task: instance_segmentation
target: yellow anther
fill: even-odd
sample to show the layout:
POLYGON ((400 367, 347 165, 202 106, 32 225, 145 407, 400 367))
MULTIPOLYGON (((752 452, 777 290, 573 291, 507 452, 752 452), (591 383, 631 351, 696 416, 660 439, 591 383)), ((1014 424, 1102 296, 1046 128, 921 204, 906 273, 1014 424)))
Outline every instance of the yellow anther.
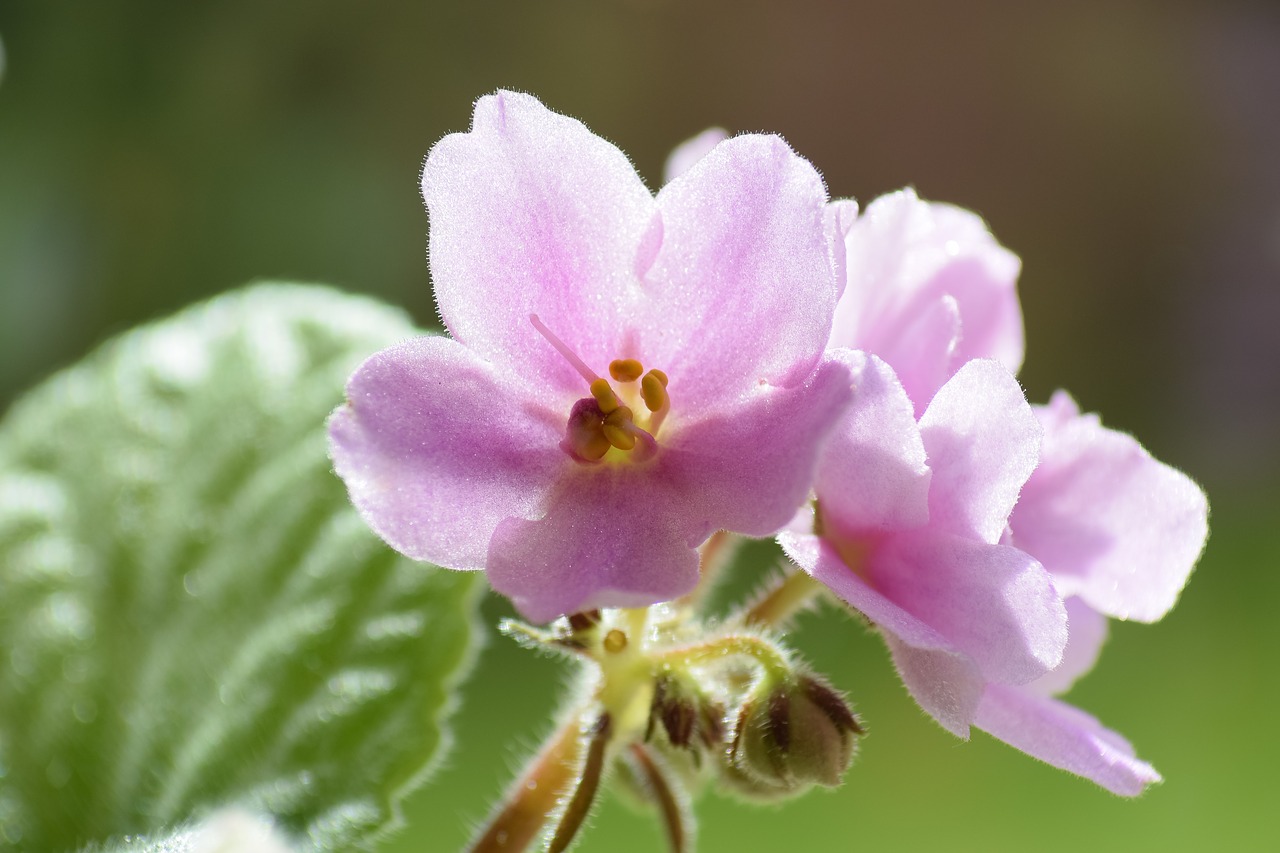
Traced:
POLYGON ((574 449, 581 457, 590 461, 600 461, 613 445, 602 429, 602 431, 584 437, 575 443, 574 449))
POLYGON ((636 359, 614 359, 609 366, 609 372, 613 379, 620 382, 632 382, 640 378, 644 371, 642 364, 636 359))
POLYGON ((607 415, 619 407, 619 402, 607 379, 598 378, 590 383, 590 391, 602 413, 607 415))
POLYGON ((591 399, 582 399, 577 402, 571 412, 566 428, 566 435, 561 447, 573 455, 585 461, 592 462, 600 461, 613 445, 604 434, 602 426, 603 422, 596 403, 591 399))
POLYGON ((666 376, 659 370, 650 370, 641 381, 641 394, 646 405, 651 412, 658 412, 668 405, 669 400, 666 390, 666 376))
POLYGON ((619 405, 616 409, 605 416, 603 424, 624 428, 633 423, 633 413, 631 409, 624 405, 619 405))
POLYGON ((603 639, 603 646, 606 652, 617 654, 627 647, 628 641, 626 634, 622 631, 617 629, 612 629, 608 631, 603 639))
POLYGON ((624 451, 632 450, 636 443, 636 438, 632 429, 632 423, 633 414, 631 409, 623 404, 609 414, 603 420, 602 432, 612 446, 624 451))

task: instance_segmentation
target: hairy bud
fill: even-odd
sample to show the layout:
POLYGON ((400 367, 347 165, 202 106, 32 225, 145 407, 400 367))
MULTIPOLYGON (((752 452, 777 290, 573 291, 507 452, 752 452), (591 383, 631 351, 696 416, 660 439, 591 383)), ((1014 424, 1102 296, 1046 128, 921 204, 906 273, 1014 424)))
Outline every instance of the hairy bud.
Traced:
POLYGON ((793 680, 762 690, 748 697, 739 710, 722 780, 732 789, 754 798, 775 799, 800 794, 814 785, 837 787, 853 759, 857 738, 863 730, 844 698, 816 675, 802 674, 793 680))

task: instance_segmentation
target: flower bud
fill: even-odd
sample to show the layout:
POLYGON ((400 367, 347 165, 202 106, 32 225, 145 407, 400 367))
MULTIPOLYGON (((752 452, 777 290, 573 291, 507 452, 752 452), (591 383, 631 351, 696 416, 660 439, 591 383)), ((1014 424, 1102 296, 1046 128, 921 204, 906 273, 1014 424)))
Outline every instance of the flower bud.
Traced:
POLYGON ((842 696, 817 676, 803 673, 794 680, 755 693, 745 701, 739 712, 722 779, 731 788, 751 797, 770 799, 796 795, 815 785, 838 787, 854 755, 855 739, 863 730, 842 696))
POLYGON ((668 741, 672 747, 696 749, 700 747, 717 750, 724 737, 723 708, 713 700, 692 680, 667 673, 658 677, 655 681, 646 740, 650 740, 659 726, 665 733, 668 741))

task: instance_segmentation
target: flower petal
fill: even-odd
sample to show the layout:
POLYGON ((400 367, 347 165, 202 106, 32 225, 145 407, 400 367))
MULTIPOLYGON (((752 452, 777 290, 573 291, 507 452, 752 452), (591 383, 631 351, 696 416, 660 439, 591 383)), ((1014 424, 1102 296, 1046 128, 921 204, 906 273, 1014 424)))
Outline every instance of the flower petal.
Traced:
POLYGON ((665 164, 664 171, 664 184, 670 182, 683 174, 721 142, 728 138, 728 132, 722 128, 712 127, 685 141, 672 150, 665 164))
POLYGON ((1049 696, 1065 693, 1081 677, 1093 669, 1099 657, 1108 636, 1108 620, 1077 597, 1072 597, 1065 600, 1068 621, 1069 639, 1060 664, 1048 673, 1025 685, 1023 689, 1038 695, 1049 696))
POLYGON ((487 574, 493 589, 510 598, 525 617, 535 622, 548 622, 556 617, 598 607, 641 607, 687 594, 698 581, 698 558, 694 550, 714 529, 712 522, 686 514, 687 496, 650 481, 643 467, 624 465, 582 467, 564 478, 548 503, 547 515, 536 520, 508 519, 497 527, 488 556, 487 574))
POLYGON ((444 137, 428 154, 421 184, 430 219, 430 267, 440 314, 453 336, 494 364, 560 387, 582 390, 584 381, 528 322, 533 312, 597 372, 603 373, 610 360, 621 356, 631 308, 640 295, 635 266, 656 214, 654 200, 623 153, 573 119, 552 112, 531 96, 501 91, 477 100, 471 131, 444 137))
POLYGON ((1033 695, 1023 690, 1000 685, 990 685, 983 697, 976 722, 979 727, 1014 747, 1051 765, 1084 777, 1120 796, 1137 796, 1149 785, 1161 781, 1161 777, 1152 766, 1137 758, 1131 744, 1117 733, 1105 728, 1096 718, 1058 700, 1033 695))
POLYGON ((897 355, 895 368, 918 416, 925 411, 937 390, 942 387, 955 371, 955 352, 962 337, 962 325, 958 302, 948 294, 933 302, 920 305, 919 310, 910 322, 904 324, 897 355))
POLYGON ((1068 636, 1066 611, 1046 571, 1028 555, 1011 547, 979 543, 967 538, 933 532, 931 528, 914 535, 896 536, 869 555, 861 572, 869 585, 944 637, 951 647, 972 657, 988 681, 1021 685, 1039 677, 1060 664, 1068 636))
POLYGON ((1022 318, 1015 289, 1020 263, 1017 257, 997 243, 978 216, 950 205, 922 202, 910 188, 875 199, 850 230, 847 238, 848 282, 837 307, 830 345, 864 349, 883 357, 902 378, 918 407, 926 404, 941 383, 917 388, 906 366, 918 357, 903 333, 923 311, 943 297, 950 297, 957 305, 963 332, 953 354, 953 367, 975 358, 995 358, 1016 374, 1023 354, 1022 318))
POLYGON ((655 480, 663 481, 683 496, 684 512, 719 528, 754 536, 769 536, 785 525, 809 493, 822 443, 837 423, 852 397, 850 371, 839 359, 827 359, 805 383, 788 388, 761 386, 733 406, 701 421, 673 430, 671 440, 656 462, 655 480))
POLYGON ((876 357, 849 350, 835 350, 832 355, 844 361, 851 370, 855 388, 853 402, 839 422, 821 456, 815 487, 825 523, 847 533, 900 530, 923 526, 928 520, 928 496, 930 475, 920 434, 908 397, 889 366, 876 357))
POLYGON ((976 663, 941 634, 869 585, 842 561, 832 548, 817 537, 788 531, 776 537, 789 557, 851 607, 864 615, 884 636, 903 682, 919 705, 945 728, 960 737, 967 738, 985 683, 976 663))
POLYGON ((933 475, 930 493, 930 521, 933 526, 993 543, 1000 539, 1021 488, 1036 467, 1039 457, 1041 429, 1016 380, 997 361, 975 360, 964 365, 936 394, 920 421, 920 429, 933 475))
POLYGON ((329 422, 330 449, 337 473, 346 483, 353 503, 372 528, 395 549, 411 557, 456 569, 483 569, 491 535, 502 518, 533 515, 559 472, 573 464, 558 446, 564 422, 521 398, 521 389, 461 344, 443 337, 419 337, 377 353, 358 368, 347 385, 348 404, 335 412, 329 422))
POLYGON ((836 199, 829 202, 824 211, 824 228, 826 232, 829 251, 837 288, 837 300, 844 289, 847 281, 847 251, 846 238, 858 217, 858 203, 851 199, 836 199))
POLYGON ((1096 415, 1081 416, 1073 400, 1060 390, 1047 407, 1036 407, 1045 432, 1041 463, 1029 480, 1010 520, 1015 545, 1033 554, 1052 572, 1063 595, 1080 595, 1090 606, 1110 616, 1149 622, 1159 619, 1173 606, 1203 547, 1207 533, 1207 501, 1201 489, 1184 474, 1152 458, 1132 436, 1102 427, 1096 415))
POLYGON ((783 386, 803 381, 816 365, 827 339, 836 289, 823 221, 827 193, 817 172, 776 136, 745 135, 727 139, 658 193, 663 232, 661 247, 644 279, 648 300, 637 309, 640 359, 668 373, 673 406, 696 410, 718 405, 761 381, 783 386))

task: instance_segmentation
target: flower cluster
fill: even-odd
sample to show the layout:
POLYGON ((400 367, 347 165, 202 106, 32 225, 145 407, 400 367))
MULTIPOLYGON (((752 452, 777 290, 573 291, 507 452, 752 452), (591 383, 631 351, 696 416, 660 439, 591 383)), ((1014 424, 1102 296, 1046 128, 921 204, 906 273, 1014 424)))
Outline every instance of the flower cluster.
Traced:
MULTIPOLYGON (((430 265, 439 312, 450 336, 412 339, 372 357, 355 373, 329 427, 334 465, 368 524, 401 553, 453 569, 485 569, 492 586, 535 623, 603 608, 641 608, 687 596, 699 582, 698 548, 717 530, 777 538, 795 564, 882 633, 908 691, 943 727, 965 738, 974 725, 1035 756, 1129 796, 1160 777, 1123 740, 1091 717, 1053 698, 1093 665, 1106 634, 1106 617, 1153 621, 1171 608, 1204 544, 1208 506, 1198 486, 1058 393, 1047 406, 1029 406, 1015 377, 1023 356, 1022 321, 1015 288, 1020 263, 973 214, 901 191, 866 207, 828 198, 819 174, 776 136, 706 133, 676 151, 661 191, 651 194, 620 150, 529 96, 503 92, 477 102, 471 131, 441 139, 428 156, 421 180, 430 220, 430 265)), ((713 728, 727 768, 757 788, 797 784, 778 757, 844 745, 806 772, 828 784, 847 764, 853 717, 816 676, 779 678, 768 696, 741 698, 722 720, 692 688, 655 672, 644 678, 648 729, 655 718, 678 747, 713 728)))

